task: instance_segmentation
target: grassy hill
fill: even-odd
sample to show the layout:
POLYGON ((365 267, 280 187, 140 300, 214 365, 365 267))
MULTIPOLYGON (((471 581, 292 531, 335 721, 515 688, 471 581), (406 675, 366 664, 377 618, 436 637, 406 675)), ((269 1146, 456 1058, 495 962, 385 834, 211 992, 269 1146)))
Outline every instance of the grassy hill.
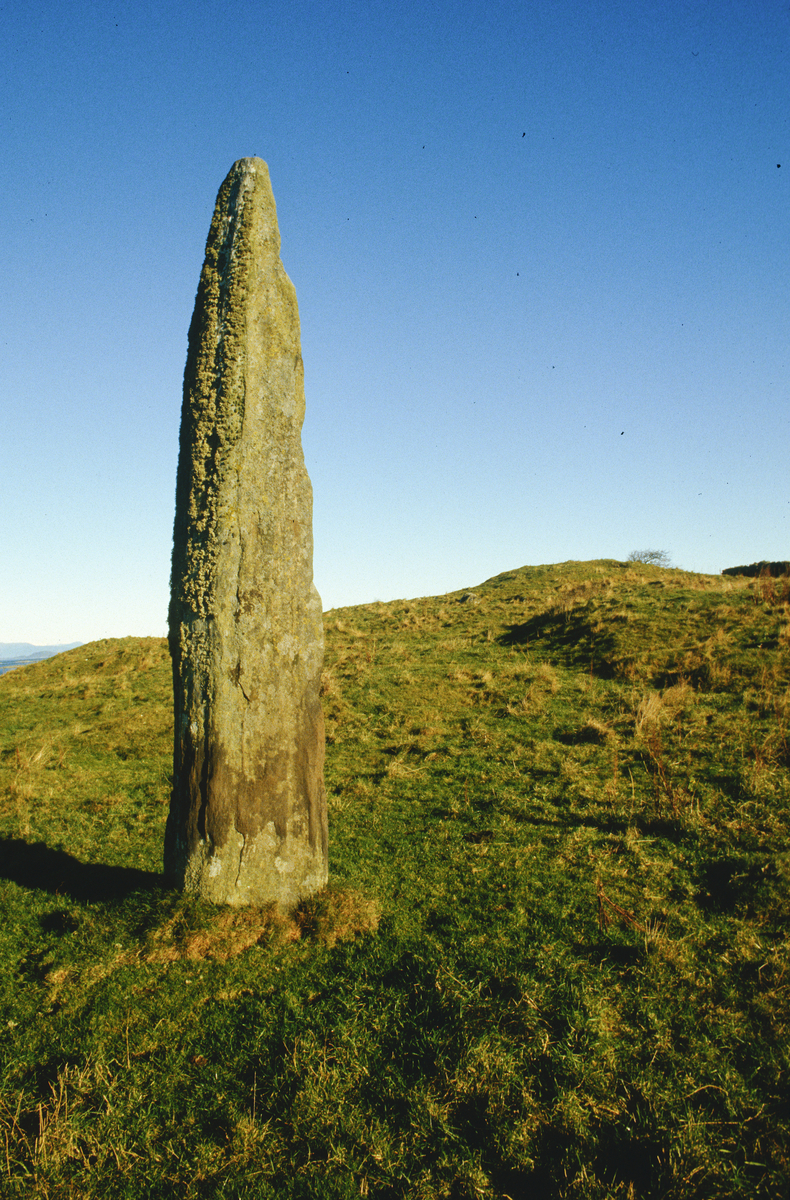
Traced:
POLYGON ((788 1056, 790 1045, 790 748, 790 616, 787 579, 742 580, 603 561, 522 568, 493 578, 470 592, 328 612, 325 680, 332 888, 288 921, 262 910, 221 911, 165 889, 159 874, 171 768, 171 695, 167 644, 155 638, 97 642, 0 677, 0 1195, 53 1197, 502 1198, 786 1197, 790 1167, 788 1056))

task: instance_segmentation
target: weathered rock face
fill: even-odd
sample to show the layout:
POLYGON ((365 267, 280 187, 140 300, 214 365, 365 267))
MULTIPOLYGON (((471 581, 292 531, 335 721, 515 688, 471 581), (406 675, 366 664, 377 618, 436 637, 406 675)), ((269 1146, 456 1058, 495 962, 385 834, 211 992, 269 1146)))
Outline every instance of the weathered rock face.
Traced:
POLYGON ((165 841, 165 870, 177 883, 216 902, 238 905, 274 902, 286 910, 324 885, 327 878, 327 814, 323 780, 324 730, 318 691, 323 657, 322 608, 312 580, 312 492, 301 448, 304 394, 296 293, 279 260, 280 239, 267 165, 253 157, 237 161, 220 189, 208 238, 189 339, 182 409, 169 621, 175 704, 174 785, 165 841))

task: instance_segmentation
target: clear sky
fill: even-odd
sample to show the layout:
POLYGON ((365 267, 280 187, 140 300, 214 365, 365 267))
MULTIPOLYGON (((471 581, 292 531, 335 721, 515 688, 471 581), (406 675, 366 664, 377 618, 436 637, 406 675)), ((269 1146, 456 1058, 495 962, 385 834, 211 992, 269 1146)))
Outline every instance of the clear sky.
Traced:
POLYGON ((442 593, 521 565, 625 555, 638 547, 666 549, 675 564, 704 573, 760 559, 790 559, 789 385, 790 9, 786 0, 508 0, 302 0, 136 0, 136 4, 30 0, 1 9, 3 285, 0 291, 0 547, 0 641, 50 643, 165 632, 179 419, 187 334, 216 192, 234 160, 255 154, 267 160, 278 207, 283 260, 299 298, 308 401, 302 442, 314 488, 315 579, 325 607, 442 593))

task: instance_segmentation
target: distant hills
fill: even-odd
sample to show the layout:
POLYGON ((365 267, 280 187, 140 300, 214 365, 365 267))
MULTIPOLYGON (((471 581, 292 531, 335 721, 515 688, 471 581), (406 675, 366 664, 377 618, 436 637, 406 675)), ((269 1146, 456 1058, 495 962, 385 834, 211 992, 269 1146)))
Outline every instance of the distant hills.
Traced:
POLYGON ((83 644, 79 642, 65 644, 44 646, 27 643, 0 643, 0 675, 16 667, 25 665, 45 659, 74 648, 83 644))

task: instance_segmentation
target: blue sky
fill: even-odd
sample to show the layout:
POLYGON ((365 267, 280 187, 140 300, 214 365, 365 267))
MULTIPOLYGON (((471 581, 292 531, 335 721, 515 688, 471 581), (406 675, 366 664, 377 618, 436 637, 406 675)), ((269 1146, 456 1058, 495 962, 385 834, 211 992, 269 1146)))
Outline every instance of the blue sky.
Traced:
POLYGON ((0 531, 0 640, 50 643, 165 632, 182 378, 189 323, 216 191, 235 159, 257 154, 268 162, 278 208, 283 260, 299 298, 308 403, 302 443, 314 488, 315 578, 326 607, 442 593, 524 564, 624 556, 636 547, 666 548, 676 564, 705 573, 757 559, 790 558, 788 351, 790 119, 790 10, 786 2, 614 2, 283 2, 140 0, 134 5, 32 1, 2 11, 3 287, 0 293, 0 531))

